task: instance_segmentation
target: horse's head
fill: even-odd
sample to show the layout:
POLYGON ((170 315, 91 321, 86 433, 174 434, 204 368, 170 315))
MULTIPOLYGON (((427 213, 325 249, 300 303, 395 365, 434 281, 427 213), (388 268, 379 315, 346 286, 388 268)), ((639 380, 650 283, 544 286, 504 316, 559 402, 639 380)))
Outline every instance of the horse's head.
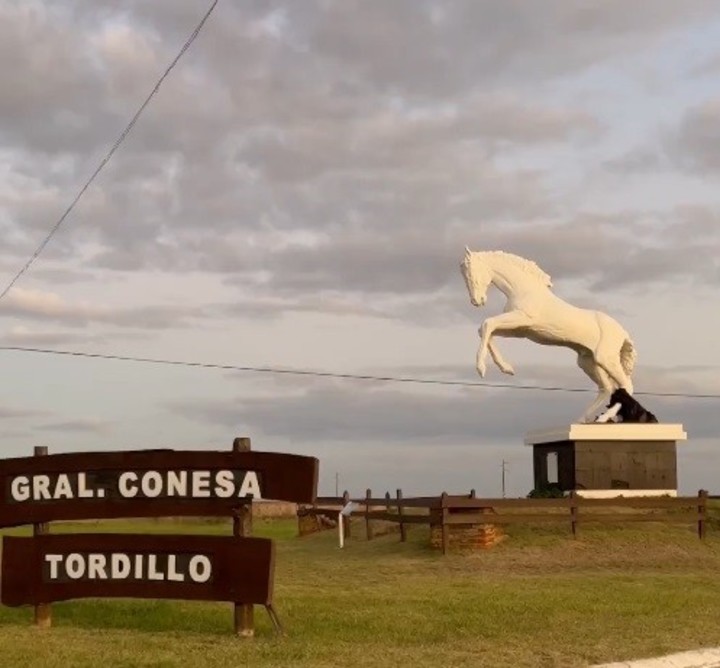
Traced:
POLYGON ((464 259, 460 264, 461 272, 465 280, 471 303, 475 306, 483 306, 487 300, 487 293, 489 286, 492 281, 492 275, 488 267, 482 262, 481 253, 474 253, 466 246, 464 259))

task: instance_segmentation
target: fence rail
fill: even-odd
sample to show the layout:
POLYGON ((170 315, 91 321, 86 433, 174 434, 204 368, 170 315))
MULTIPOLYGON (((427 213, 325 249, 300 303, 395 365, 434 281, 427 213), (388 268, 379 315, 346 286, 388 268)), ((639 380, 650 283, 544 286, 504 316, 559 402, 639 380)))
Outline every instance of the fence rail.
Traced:
MULTIPOLYGON (((460 525, 497 525, 547 523, 565 523, 575 537, 581 524, 592 523, 655 522, 696 525, 698 537, 704 540, 707 530, 708 500, 720 498, 701 489, 694 497, 621 497, 596 499, 580 496, 573 492, 563 498, 476 498, 474 489, 467 495, 448 495, 404 498, 400 489, 393 498, 388 491, 383 497, 374 497, 369 488, 364 497, 351 498, 346 491, 342 497, 318 497, 314 506, 298 506, 298 517, 326 518, 331 526, 341 510, 351 502, 358 507, 345 514, 365 520, 366 540, 372 540, 376 532, 372 523, 379 521, 399 524, 401 542, 407 539, 407 525, 441 526, 443 541, 443 553, 448 551, 448 527, 460 525)), ((349 521, 344 523, 344 536, 349 539, 351 533, 349 521)))

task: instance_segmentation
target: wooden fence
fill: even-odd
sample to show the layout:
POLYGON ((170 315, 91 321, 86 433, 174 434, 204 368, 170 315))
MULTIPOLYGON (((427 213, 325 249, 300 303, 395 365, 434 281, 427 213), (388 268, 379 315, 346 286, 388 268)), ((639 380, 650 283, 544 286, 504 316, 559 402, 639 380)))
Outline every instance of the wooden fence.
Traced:
MULTIPOLYGON (((467 495, 449 495, 444 492, 439 496, 404 498, 399 488, 393 498, 388 491, 384 497, 373 497, 369 488, 364 497, 351 498, 346 491, 342 497, 318 497, 314 506, 298 506, 298 517, 325 518, 328 525, 335 525, 340 510, 350 502, 359 506, 348 515, 364 520, 366 538, 371 541, 374 536, 374 520, 399 524, 400 541, 406 541, 409 524, 441 526, 443 554, 448 551, 450 527, 457 525, 496 525, 550 523, 566 524, 573 537, 578 535, 580 525, 590 523, 656 522, 695 525, 699 539, 704 539, 707 531, 708 499, 720 498, 702 490, 694 497, 649 497, 593 499, 583 497, 572 492, 564 498, 542 498, 488 499, 476 498, 474 489, 467 495)), ((347 520, 344 524, 345 539, 351 537, 351 523, 347 520)))

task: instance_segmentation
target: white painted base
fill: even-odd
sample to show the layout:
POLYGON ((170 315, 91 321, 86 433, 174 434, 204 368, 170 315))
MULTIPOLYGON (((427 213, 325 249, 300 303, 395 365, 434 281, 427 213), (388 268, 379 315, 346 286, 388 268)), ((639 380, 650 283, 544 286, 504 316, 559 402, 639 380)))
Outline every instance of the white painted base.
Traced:
POLYGON ((610 489, 606 490, 576 490, 576 494, 584 498, 593 499, 629 498, 648 497, 655 497, 664 496, 677 497, 677 490, 668 489, 664 490, 624 489, 610 489))
POLYGON ((590 441, 594 440, 607 441, 687 441, 687 434, 684 430, 682 424, 590 423, 575 423, 566 426, 536 430, 527 433, 524 440, 525 446, 562 441, 590 441))

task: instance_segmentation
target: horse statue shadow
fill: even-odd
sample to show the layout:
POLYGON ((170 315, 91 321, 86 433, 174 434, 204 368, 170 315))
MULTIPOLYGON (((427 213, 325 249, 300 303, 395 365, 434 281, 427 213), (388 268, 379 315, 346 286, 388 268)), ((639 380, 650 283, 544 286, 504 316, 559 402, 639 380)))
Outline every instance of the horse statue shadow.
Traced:
POLYGON ((460 266, 472 305, 480 307, 486 303, 488 289, 492 284, 505 295, 507 300, 503 313, 486 319, 479 330, 481 340, 477 351, 476 366, 481 377, 485 377, 488 352, 496 365, 503 373, 513 375, 515 370, 502 356, 494 341, 495 337, 525 338, 542 345, 567 347, 577 352, 577 365, 598 386, 598 394, 579 419, 580 422, 594 422, 597 411, 621 388, 629 396, 633 394, 632 376, 637 357, 635 346, 627 331, 614 319, 603 312, 576 307, 564 301, 552 292, 552 279, 535 262, 503 251, 472 251, 467 247, 460 266))

